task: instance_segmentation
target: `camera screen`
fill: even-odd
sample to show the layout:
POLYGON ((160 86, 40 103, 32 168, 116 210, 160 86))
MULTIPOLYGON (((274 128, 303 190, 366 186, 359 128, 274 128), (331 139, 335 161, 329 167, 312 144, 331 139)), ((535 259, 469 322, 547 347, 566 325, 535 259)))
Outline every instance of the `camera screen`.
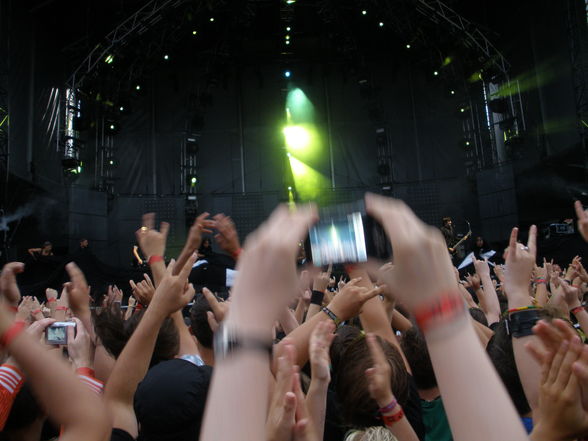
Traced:
POLYGON ((313 262, 315 266, 322 266, 331 263, 337 264, 340 263, 363 262, 367 261, 367 253, 361 212, 355 212, 342 217, 320 222, 311 228, 309 236, 313 262))
POLYGON ((66 339, 66 327, 55 327, 51 326, 47 328, 47 340, 50 341, 65 341, 66 339))

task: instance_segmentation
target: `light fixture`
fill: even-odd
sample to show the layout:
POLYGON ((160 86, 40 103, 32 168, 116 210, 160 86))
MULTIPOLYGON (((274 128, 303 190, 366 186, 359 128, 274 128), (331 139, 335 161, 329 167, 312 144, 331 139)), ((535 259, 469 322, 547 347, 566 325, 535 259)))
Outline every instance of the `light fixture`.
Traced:
POLYGON ((113 124, 111 124, 110 127, 111 130, 114 130, 115 129, 115 125, 113 124))
POLYGON ((384 26, 384 23, 383 22, 379 22, 379 26, 382 27, 384 26))
POLYGON ((287 69, 284 73, 284 75, 286 78, 290 78, 291 76, 291 72, 288 70, 287 69))
POLYGON ((367 10, 363 10, 361 11, 362 15, 365 15, 363 16, 367 15, 367 10))
POLYGON ((288 191, 292 191, 292 187, 290 186, 286 187, 288 188, 288 191))
POLYGON ((291 31, 291 27, 289 26, 287 26, 286 29, 287 32, 290 32, 291 31))
POLYGON ((165 59, 163 60, 169 60, 169 55, 165 54, 163 58, 165 59))
POLYGON ((433 74, 434 76, 438 76, 439 75, 438 71, 434 71, 433 74))
POLYGON ((141 86, 140 85, 136 85, 136 88, 134 89, 139 90, 141 89, 141 86))
POLYGON ((104 60, 105 63, 110 64, 113 62, 114 58, 115 57, 111 54, 110 54, 106 56, 104 60))
POLYGON ((289 39, 288 41, 287 39, 285 42, 286 45, 289 45, 290 43, 289 39))
POLYGON ((215 20, 214 17, 210 17, 209 21, 212 22, 216 21, 215 20))
POLYGON ((110 160, 109 163, 109 165, 114 165, 114 161, 112 160, 110 160))
POLYGON ((464 113, 466 109, 463 107, 461 107, 460 110, 461 113, 464 113))
POLYGON ((193 30, 192 33, 192 35, 195 35, 193 36, 197 35, 197 30, 193 30))
POLYGON ((411 45, 410 44, 406 44, 406 49, 410 49, 411 47, 411 45))
POLYGON ((286 4, 294 4, 296 1, 297 0, 286 0, 286 4))
POLYGON ((287 40, 291 39, 290 38, 290 35, 286 35, 285 38, 287 40))
POLYGON ((292 156, 290 152, 287 152, 287 157, 289 158, 293 157, 292 156))
POLYGON ((119 111, 123 112, 124 110, 124 106, 120 106, 119 109, 119 111))
POLYGON ((450 93, 451 95, 455 95, 455 90, 451 90, 450 93))

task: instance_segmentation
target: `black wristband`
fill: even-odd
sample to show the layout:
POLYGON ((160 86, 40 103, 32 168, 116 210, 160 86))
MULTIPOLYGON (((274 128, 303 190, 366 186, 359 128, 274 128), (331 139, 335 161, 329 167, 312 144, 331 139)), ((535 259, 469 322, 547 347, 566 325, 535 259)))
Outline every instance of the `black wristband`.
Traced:
POLYGON ((311 298, 310 303, 313 304, 321 306, 324 298, 325 293, 320 291, 314 290, 312 290, 311 298))
POLYGON ((509 334, 516 338, 520 338, 533 335, 532 329, 540 319, 539 313, 537 309, 531 309, 529 310, 518 311, 510 314, 507 323, 509 330, 509 334))
POLYGON ((334 312, 333 312, 327 307, 322 307, 321 310, 323 312, 334 322, 337 327, 338 327, 341 322, 341 321, 334 312))

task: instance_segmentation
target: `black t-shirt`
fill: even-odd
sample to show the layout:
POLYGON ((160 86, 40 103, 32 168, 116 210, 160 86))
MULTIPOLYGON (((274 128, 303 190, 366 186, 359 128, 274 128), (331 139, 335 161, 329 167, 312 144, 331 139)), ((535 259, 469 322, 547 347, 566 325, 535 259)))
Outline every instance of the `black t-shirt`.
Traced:
POLYGON ((135 441, 135 439, 127 432, 121 429, 113 428, 112 431, 110 441, 135 441))

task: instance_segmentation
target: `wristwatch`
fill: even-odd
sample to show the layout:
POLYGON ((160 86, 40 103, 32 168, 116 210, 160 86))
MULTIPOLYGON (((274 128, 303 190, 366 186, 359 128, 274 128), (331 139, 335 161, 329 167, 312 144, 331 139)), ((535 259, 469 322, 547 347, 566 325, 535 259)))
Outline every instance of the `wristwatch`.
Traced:
POLYGON ((245 337, 235 330, 222 324, 214 335, 214 347, 215 359, 218 360, 224 359, 234 352, 245 350, 251 351, 252 350, 267 354, 271 360, 272 354, 272 345, 271 341, 265 341, 259 338, 245 337))

